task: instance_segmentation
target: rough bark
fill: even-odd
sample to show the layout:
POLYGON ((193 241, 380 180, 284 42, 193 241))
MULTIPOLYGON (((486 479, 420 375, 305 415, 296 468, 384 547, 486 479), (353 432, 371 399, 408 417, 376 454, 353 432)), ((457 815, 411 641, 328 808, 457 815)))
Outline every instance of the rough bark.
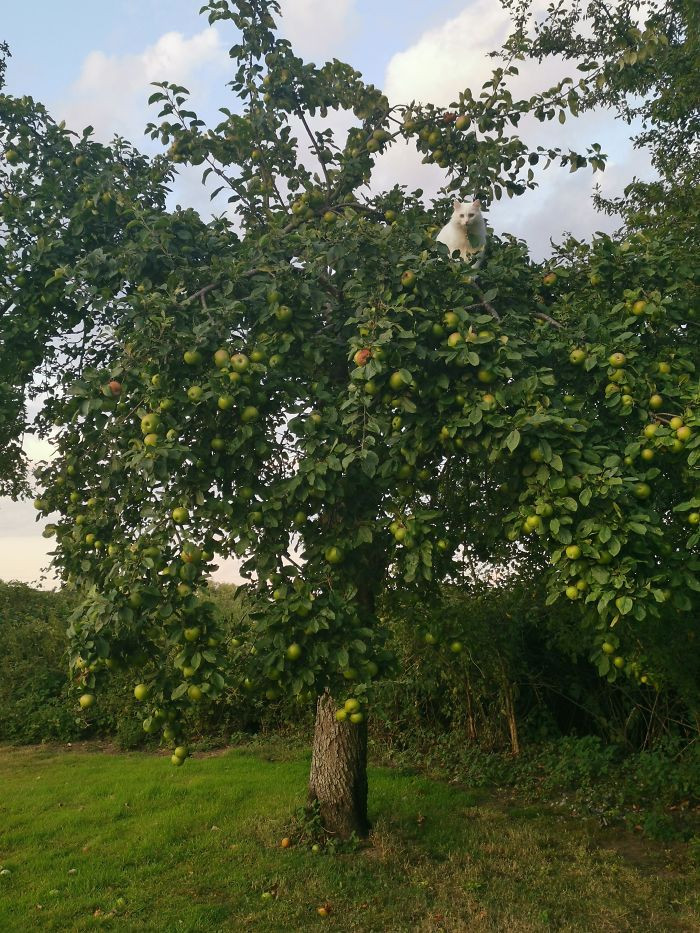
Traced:
POLYGON ((467 715, 467 734, 470 741, 475 742, 478 737, 477 733, 476 722, 473 705, 473 700, 471 684, 471 680, 468 671, 466 677, 466 693, 467 715))
POLYGON ((509 729, 512 754, 517 757, 520 753, 520 747, 518 730, 512 687, 507 678, 504 678, 504 691, 505 711, 509 729))
POLYGON ((318 698, 309 785, 309 804, 318 803, 321 820, 325 831, 336 838, 347 839, 354 833, 359 837, 367 836, 369 828, 367 813, 367 721, 357 724, 336 721, 335 714, 337 708, 330 694, 326 692, 318 698))

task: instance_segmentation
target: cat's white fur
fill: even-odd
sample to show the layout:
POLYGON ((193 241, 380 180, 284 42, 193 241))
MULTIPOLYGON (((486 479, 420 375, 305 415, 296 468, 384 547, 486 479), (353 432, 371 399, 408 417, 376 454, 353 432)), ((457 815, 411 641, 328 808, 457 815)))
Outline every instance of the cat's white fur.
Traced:
POLYGON ((483 251, 486 244, 486 225, 482 214, 480 201, 462 202, 455 200, 453 204, 453 214, 449 221, 441 230, 436 237, 437 241, 446 245, 451 256, 457 250, 463 260, 468 259, 477 253, 481 253, 480 260, 483 259, 483 251))

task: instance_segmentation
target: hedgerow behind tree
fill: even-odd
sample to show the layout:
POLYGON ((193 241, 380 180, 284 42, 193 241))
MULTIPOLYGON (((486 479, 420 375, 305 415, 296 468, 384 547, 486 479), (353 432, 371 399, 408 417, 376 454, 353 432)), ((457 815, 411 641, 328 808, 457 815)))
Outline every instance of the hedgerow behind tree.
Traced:
POLYGON ((146 729, 175 744, 174 765, 187 757, 178 724, 184 711, 236 682, 272 701, 288 692, 318 706, 309 791, 328 830, 346 836, 367 830, 366 721, 374 684, 394 667, 376 601, 389 588, 407 587, 427 600, 464 554, 500 563, 532 557, 543 562, 549 604, 571 599, 589 622, 582 630, 601 675, 637 677, 651 689, 662 686, 635 639, 635 626, 660 624, 669 614, 691 634, 698 601, 698 344, 689 337, 697 269, 675 240, 638 235, 566 244, 546 270, 531 262, 524 243, 495 237, 480 273, 449 258, 431 237, 451 198, 516 196, 535 184, 538 162, 603 169, 605 158, 594 144, 583 154, 529 146, 515 132, 523 113, 543 119, 578 110, 578 93, 569 81, 527 100, 514 100, 506 86, 515 66, 498 69, 481 95, 465 90, 448 110, 428 104, 393 104, 344 63, 305 64, 275 32, 276 2, 216 0, 204 8, 211 22, 230 19, 240 38, 231 50, 235 104, 211 130, 191 111, 186 89, 163 82, 151 97, 162 108, 151 135, 168 147, 168 155, 149 162, 121 141, 109 148, 72 136, 29 99, 1 101, 7 189, 3 202, 7 431, 15 439, 23 421, 22 392, 48 344, 63 355, 59 380, 51 363, 42 370, 54 391, 41 417, 55 426, 58 457, 40 471, 39 512, 55 513, 56 567, 82 601, 71 622, 72 663, 87 709, 114 667, 131 666, 146 729), (261 606, 252 635, 229 664, 205 587, 218 559, 237 556, 261 606), (431 205, 400 187, 371 196, 365 192, 376 157, 405 138, 446 171, 445 197, 431 205), (195 164, 225 192, 239 225, 223 215, 207 223, 192 210, 164 210, 166 188, 178 164, 195 164), (353 114, 354 124, 342 139, 325 122, 335 108, 353 114))

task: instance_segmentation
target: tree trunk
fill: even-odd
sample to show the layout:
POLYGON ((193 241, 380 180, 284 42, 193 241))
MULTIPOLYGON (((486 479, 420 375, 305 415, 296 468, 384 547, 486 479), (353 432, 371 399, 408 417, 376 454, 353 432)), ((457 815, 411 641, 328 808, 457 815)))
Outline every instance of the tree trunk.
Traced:
POLYGON ((337 722, 335 718, 336 705, 328 691, 318 698, 309 785, 309 804, 318 802, 321 820, 326 832, 340 839, 347 839, 354 833, 359 837, 367 836, 369 828, 367 813, 368 784, 367 779, 367 731, 366 720, 361 723, 337 722))
POLYGON ((515 757, 520 754, 520 749, 519 738, 512 687, 509 681, 504 674, 504 691, 505 709, 509 730, 512 753, 515 757))
POLYGON ((470 741, 475 742, 478 738, 475 718, 473 706, 473 700, 470 675, 467 670, 466 677, 466 693, 467 715, 467 733, 470 741))

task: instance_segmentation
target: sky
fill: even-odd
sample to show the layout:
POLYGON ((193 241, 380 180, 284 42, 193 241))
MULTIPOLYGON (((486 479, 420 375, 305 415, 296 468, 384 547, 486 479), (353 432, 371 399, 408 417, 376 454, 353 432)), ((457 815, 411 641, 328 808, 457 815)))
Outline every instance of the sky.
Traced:
MULTIPOLYGON (((146 123, 158 113, 147 105, 151 81, 172 80, 190 88, 194 108, 207 121, 216 121, 218 107, 234 105, 226 85, 233 72, 227 49, 237 40, 231 24, 210 26, 198 11, 204 0, 61 0, 33 0, 32 4, 4 2, 0 20, 0 41, 7 41, 13 54, 8 67, 6 93, 31 96, 43 102, 55 117, 77 131, 90 124, 98 138, 107 141, 117 132, 150 153, 156 146, 143 135, 146 123)), ((299 0, 282 0, 282 34, 291 40, 298 54, 317 63, 336 57, 349 62, 389 96, 391 103, 424 100, 447 106, 465 86, 477 92, 495 65, 486 54, 500 45, 508 32, 508 19, 495 0, 299 0)), ((616 220, 595 213, 591 203, 592 187, 598 182, 607 195, 619 193, 632 174, 648 175, 648 162, 629 143, 629 128, 607 115, 590 114, 562 125, 524 120, 519 131, 532 144, 554 144, 584 151, 588 143, 599 142, 610 157, 605 174, 549 169, 534 192, 494 205, 485 217, 497 233, 510 232, 527 240, 533 256, 542 259, 567 232, 589 238, 596 230, 613 231, 616 220)), ((52 586, 50 573, 42 579, 52 541, 43 538, 31 504, 0 499, 0 577, 52 586)), ((437 166, 423 166, 411 150, 397 146, 379 161, 375 174, 377 190, 401 182, 434 196, 443 181, 437 166)), ((543 66, 523 65, 513 92, 525 96, 550 86, 567 71, 555 61, 543 66)), ((209 197, 193 169, 180 178, 172 198, 205 212, 211 211, 209 197)), ((38 460, 51 454, 48 443, 29 438, 26 445, 29 456, 38 460)), ((220 581, 237 581, 234 565, 226 564, 217 574, 220 581)), ((546 0, 534 0, 544 10, 546 0)))

